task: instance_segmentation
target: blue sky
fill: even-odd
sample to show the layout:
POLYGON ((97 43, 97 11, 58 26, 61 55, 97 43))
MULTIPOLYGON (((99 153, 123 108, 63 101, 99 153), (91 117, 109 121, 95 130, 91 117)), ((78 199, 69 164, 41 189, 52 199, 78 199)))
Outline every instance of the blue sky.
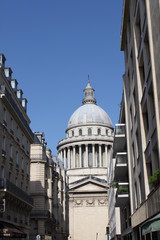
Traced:
POLYGON ((89 73, 91 85, 95 90, 95 97, 98 105, 106 111, 112 120, 113 126, 118 122, 123 85, 122 77, 124 73, 124 61, 123 52, 120 51, 120 39, 122 12, 123 0, 20 0, 1 0, 1 25, 0 52, 4 54, 7 60, 5 65, 11 67, 13 72, 13 78, 17 79, 19 88, 23 89, 23 97, 26 97, 28 101, 28 108, 27 112, 31 121, 30 127, 34 131, 44 132, 48 148, 51 148, 53 154, 57 154, 56 148, 59 140, 65 138, 65 132, 70 117, 75 110, 82 104, 83 94, 83 90, 87 84, 89 73))

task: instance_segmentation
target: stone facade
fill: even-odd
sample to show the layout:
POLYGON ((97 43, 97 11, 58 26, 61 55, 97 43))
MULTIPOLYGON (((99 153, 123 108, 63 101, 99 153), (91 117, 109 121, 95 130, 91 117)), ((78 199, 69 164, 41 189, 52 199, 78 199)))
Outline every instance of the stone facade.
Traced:
POLYGON ((11 68, 5 66, 5 55, 0 54, 0 127, 0 172, 0 199, 1 203, 0 222, 0 237, 27 238, 29 237, 30 221, 30 213, 33 206, 33 201, 30 196, 30 145, 33 141, 33 134, 29 126, 30 121, 27 115, 27 100, 23 97, 23 93, 21 89, 18 89, 18 84, 17 80, 12 78, 12 72, 11 68))
MULTIPOLYGON (((159 179, 160 165, 160 83, 159 53, 160 49, 160 44, 159 40, 160 36, 160 9, 160 2, 157 0, 153 1, 141 0, 133 1, 125 0, 123 6, 123 11, 121 35, 121 50, 124 51, 125 67, 125 73, 123 77, 124 89, 124 94, 122 100, 122 106, 124 118, 122 119, 120 114, 120 123, 124 123, 126 128, 125 133, 127 146, 127 161, 124 167, 125 171, 127 163, 128 172, 129 192, 128 197, 129 201, 123 207, 123 211, 121 215, 122 231, 122 239, 160 239, 159 208, 159 193, 160 183, 159 179), (125 224, 126 229, 122 228, 125 224)), ((120 167, 117 164, 115 171, 120 167)), ((119 204, 119 199, 117 199, 119 204)))
POLYGON ((66 132, 66 138, 58 143, 58 156, 64 163, 69 179, 69 239, 76 240, 85 239, 89 240, 93 239, 102 240, 106 238, 106 227, 108 223, 108 191, 107 176, 109 169, 109 164, 111 155, 113 138, 113 129, 111 121, 109 117, 103 109, 96 105, 96 101, 94 97, 94 90, 91 86, 88 80, 88 84, 84 91, 83 105, 74 112, 69 120, 66 132))
POLYGON ((68 195, 67 180, 66 171, 58 161, 57 158, 52 156, 51 150, 47 149, 44 134, 38 132, 34 134, 34 142, 31 146, 31 167, 30 165, 31 173, 30 183, 31 187, 31 195, 34 201, 34 205, 31 214, 31 224, 30 239, 35 239, 37 235, 41 235, 41 240, 50 240, 54 239, 61 240, 65 240, 68 235, 68 200, 67 193, 68 195))

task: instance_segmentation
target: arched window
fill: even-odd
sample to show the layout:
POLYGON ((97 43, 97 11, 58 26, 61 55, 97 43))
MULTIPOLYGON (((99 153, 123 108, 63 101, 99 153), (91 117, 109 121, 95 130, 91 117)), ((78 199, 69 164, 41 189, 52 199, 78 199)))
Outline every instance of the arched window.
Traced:
POLYGON ((88 130, 88 136, 91 136, 92 134, 92 129, 90 127, 88 130))
POLYGON ((82 136, 82 129, 79 129, 79 135, 82 136))
POLYGON ((100 135, 101 135, 101 129, 99 127, 98 130, 97 134, 100 135))

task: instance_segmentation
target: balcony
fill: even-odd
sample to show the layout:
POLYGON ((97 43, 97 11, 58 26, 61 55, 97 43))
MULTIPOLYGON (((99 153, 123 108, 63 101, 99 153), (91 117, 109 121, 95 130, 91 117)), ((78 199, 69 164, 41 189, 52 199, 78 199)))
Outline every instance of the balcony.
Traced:
POLYGON ((114 153, 120 152, 124 152, 126 147, 126 139, 125 128, 125 124, 116 124, 115 127, 115 131, 114 140, 113 149, 114 153))
POLYGON ((24 202, 28 204, 29 205, 33 206, 33 199, 25 192, 19 188, 14 184, 7 179, 3 178, 0 178, 0 192, 4 191, 12 195, 24 202))
POLYGON ((116 196, 116 202, 115 206, 118 207, 123 207, 128 204, 127 203, 129 200, 129 183, 118 183, 118 186, 116 196))
POLYGON ((118 179, 118 181, 123 181, 123 182, 128 180, 128 170, 127 157, 127 153, 125 152, 121 153, 117 153, 116 156, 115 172, 115 179, 118 179))
POLYGON ((51 217, 51 213, 47 210, 32 210, 31 214, 30 215, 31 218, 50 218, 51 217))

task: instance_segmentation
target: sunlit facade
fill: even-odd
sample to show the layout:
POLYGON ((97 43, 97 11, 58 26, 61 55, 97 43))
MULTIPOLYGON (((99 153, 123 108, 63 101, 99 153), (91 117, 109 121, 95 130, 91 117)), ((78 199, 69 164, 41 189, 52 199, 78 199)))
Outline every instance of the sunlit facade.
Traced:
POLYGON ((159 53, 160 49, 160 3, 158 0, 150 1, 141 0, 133 1, 125 0, 123 6, 123 12, 121 38, 121 50, 124 51, 125 63, 125 73, 123 77, 124 89, 125 120, 126 128, 127 152, 129 182, 130 214, 132 230, 132 239, 160 239, 160 223, 159 225, 160 211, 159 199, 160 195, 160 183, 159 179, 160 165, 160 80, 159 82, 160 76, 159 63, 160 57, 159 53))
POLYGON ((58 143, 58 156, 64 163, 69 179, 69 239, 85 239, 89 240, 96 239, 101 240, 105 239, 106 229, 108 221, 108 188, 107 177, 109 169, 109 165, 112 148, 113 138, 113 128, 111 120, 105 111, 96 104, 96 100, 94 97, 94 89, 91 87, 89 79, 88 84, 84 90, 84 98, 81 105, 72 115, 69 120, 66 132, 66 138, 62 140, 58 143))

